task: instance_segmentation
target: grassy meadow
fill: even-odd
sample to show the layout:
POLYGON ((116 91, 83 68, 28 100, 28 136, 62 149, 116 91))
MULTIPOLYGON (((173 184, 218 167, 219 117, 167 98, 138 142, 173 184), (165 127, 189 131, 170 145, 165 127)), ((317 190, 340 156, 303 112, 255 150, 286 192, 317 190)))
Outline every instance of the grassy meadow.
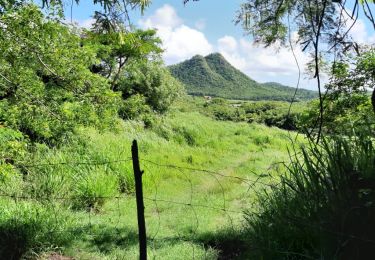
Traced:
POLYGON ((141 168, 145 171, 143 178, 149 257, 157 259, 213 259, 238 256, 247 253, 242 251, 240 240, 235 240, 244 221, 243 210, 256 211, 257 192, 267 188, 264 184, 274 182, 282 162, 288 160, 287 148, 295 133, 254 123, 218 121, 202 113, 192 100, 179 103, 166 116, 156 119, 151 128, 145 128, 143 123, 138 121, 122 121, 115 131, 99 131, 93 128, 79 128, 75 138, 58 148, 51 148, 41 145, 36 146, 32 154, 24 157, 17 167, 21 174, 8 176, 0 184, 1 192, 15 197, 1 197, 0 202, 5 214, 0 215, 1 237, 14 243, 1 243, 0 258, 16 259, 20 256, 37 259, 48 259, 53 252, 78 259, 138 259, 137 225, 131 157, 131 142, 137 138, 140 149, 141 168), (241 178, 224 177, 222 175, 241 178), (255 180, 261 182, 254 185, 255 180))
MULTIPOLYGON (((143 11, 150 0, 92 1, 101 11, 94 13, 95 23, 89 28, 73 25, 73 4, 70 11, 71 23, 67 23, 64 1, 18 1, 0 1, 0 259, 12 260, 27 259, 47 260, 100 259, 138 259, 138 236, 131 145, 134 139, 138 140, 143 181, 149 259, 371 259, 375 246, 375 183, 374 100, 368 95, 366 86, 374 86, 375 50, 354 46, 359 57, 340 56, 336 63, 324 65, 331 74, 323 100, 310 100, 318 96, 316 92, 285 87, 277 83, 257 83, 228 63, 221 54, 194 57, 189 61, 167 68, 163 60, 165 48, 155 29, 128 28, 127 6, 143 11), (186 93, 201 96, 188 97, 186 93)), ((335 21, 342 18, 336 15, 335 1, 329 1, 324 6, 319 24, 325 35, 335 31, 334 36, 322 40, 338 39, 335 21)), ((282 23, 267 28, 253 24, 267 45, 278 39, 267 36, 287 36, 286 26, 278 35, 273 33, 282 23)), ((244 6, 244 11, 260 15, 272 16, 271 9, 261 4, 253 12, 244 6)), ((288 1, 281 1, 281 20, 290 6, 288 1)), ((300 40, 308 45, 311 31, 306 31, 300 40)), ((312 9, 300 1, 293 10, 312 9)))

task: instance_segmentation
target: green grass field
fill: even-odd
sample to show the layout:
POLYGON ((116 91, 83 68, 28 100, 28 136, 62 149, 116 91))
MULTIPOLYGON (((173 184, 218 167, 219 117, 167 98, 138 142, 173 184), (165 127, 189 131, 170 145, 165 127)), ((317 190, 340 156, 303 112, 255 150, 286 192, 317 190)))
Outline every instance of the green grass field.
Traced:
MULTIPOLYGON (((140 147, 141 167, 144 171, 144 189, 149 258, 164 259, 216 259, 221 255, 234 257, 241 252, 234 235, 239 233, 244 220, 242 212, 249 209, 256 211, 254 204, 257 192, 268 187, 259 183, 252 185, 256 180, 262 183, 272 183, 282 162, 288 160, 287 148, 295 134, 275 128, 269 128, 263 125, 217 121, 198 112, 193 105, 185 104, 177 107, 150 129, 144 129, 143 124, 135 121, 122 122, 116 132, 101 132, 97 130, 84 128, 79 130, 77 140, 57 149, 50 149, 42 146, 37 147, 33 157, 24 162, 27 174, 22 178, 12 177, 8 183, 2 182, 1 190, 13 195, 31 197, 32 199, 3 198, 0 203, 7 213, 2 215, 0 224, 11 229, 21 253, 40 259, 47 258, 51 251, 78 259, 137 259, 138 249, 137 225, 132 166, 130 159, 132 139, 137 139, 140 147), (104 164, 79 164, 79 162, 109 162, 104 164), (25 237, 20 243, 17 239, 21 236, 25 237), (170 167, 166 165, 178 166, 185 169, 170 167), (211 172, 206 172, 192 169, 201 169, 211 172), (248 181, 231 177, 240 177, 248 181)), ((11 248, 2 248, 2 254, 11 248)))

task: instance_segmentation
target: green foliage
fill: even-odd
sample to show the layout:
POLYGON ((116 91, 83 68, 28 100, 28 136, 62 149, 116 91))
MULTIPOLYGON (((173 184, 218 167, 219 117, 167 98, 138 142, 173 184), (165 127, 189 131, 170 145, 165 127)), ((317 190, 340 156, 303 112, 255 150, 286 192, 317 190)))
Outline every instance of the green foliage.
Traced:
MULTIPOLYGON (((250 173, 266 171, 271 163, 288 158, 284 148, 287 143, 286 132, 275 128, 271 129, 261 125, 215 120, 200 113, 190 98, 181 105, 187 111, 181 112, 177 106, 162 117, 150 128, 144 128, 144 124, 137 120, 120 121, 117 131, 100 131, 94 128, 83 127, 76 130, 75 135, 70 141, 55 148, 44 144, 35 144, 29 149, 30 153, 13 165, 15 172, 6 182, 0 182, 0 192, 21 197, 18 201, 8 197, 1 205, 1 209, 13 207, 12 216, 17 218, 17 223, 27 223, 31 217, 39 221, 32 230, 38 237, 26 235, 17 238, 31 237, 30 241, 43 241, 30 249, 40 256, 49 256, 48 252, 54 252, 79 259, 136 259, 138 251, 137 224, 134 201, 134 183, 130 149, 133 139, 139 139, 141 166, 145 173, 143 177, 144 196, 152 199, 158 187, 157 198, 174 199, 178 201, 188 202, 191 194, 190 179, 194 188, 194 203, 221 207, 223 202, 222 186, 210 175, 168 167, 163 167, 151 164, 148 160, 162 164, 170 164, 236 175, 255 181, 257 176, 250 173), (48 210, 37 219, 33 208, 48 210), (30 201, 30 206, 21 213, 23 201, 30 201), (49 231, 57 231, 50 234, 58 237, 49 237, 49 231), (67 237, 68 243, 60 238, 67 237), (120 196, 121 199, 107 199, 120 196), (45 237, 49 238, 47 242, 43 242, 45 237), (27 196, 30 200, 20 199, 27 196), (60 222, 66 219, 68 223, 60 222)), ((217 259, 220 249, 197 239, 204 234, 211 234, 227 225, 227 219, 223 218, 222 212, 204 208, 197 210, 200 225, 196 237, 192 237, 192 228, 195 224, 196 217, 188 207, 158 203, 157 208, 153 202, 147 200, 145 209, 147 228, 151 234, 159 230, 153 253, 162 259, 174 259, 178 255, 185 260, 193 257, 192 247, 196 258, 217 259), (170 238, 181 234, 183 240, 177 237, 170 243, 170 238), (158 222, 158 215, 167 221, 158 222)), ((239 211, 238 198, 242 198, 241 208, 247 200, 253 202, 254 196, 243 196, 249 187, 229 178, 219 178, 220 183, 224 186, 228 210, 239 211)), ((14 229, 5 229, 9 225, 8 218, 0 219, 0 226, 9 234, 26 234, 14 229)), ((242 213, 235 215, 236 220, 242 218, 242 213)), ((10 246, 5 241, 3 246, 10 246)))
POLYGON ((91 171, 89 174, 78 177, 75 184, 73 195, 72 205, 73 209, 85 209, 89 211, 99 211, 104 204, 104 203, 117 194, 119 186, 118 185, 118 180, 117 176, 107 173, 101 169, 98 171, 91 171))
MULTIPOLYGON (((124 106, 127 106, 128 98, 132 98, 133 101, 138 100, 137 102, 147 104, 151 110, 160 113, 165 113, 171 105, 177 98, 182 96, 184 92, 183 86, 178 81, 172 77, 167 69, 163 67, 161 62, 155 61, 141 61, 137 60, 136 62, 131 62, 125 69, 124 74, 121 78, 116 90, 121 91, 124 102, 124 106)), ((133 114, 129 114, 123 113, 122 118, 134 118, 133 114)))
POLYGON ((0 258, 13 260, 20 259, 30 258, 41 252, 66 245, 71 242, 72 236, 69 232, 60 232, 66 228, 69 221, 69 217, 62 209, 57 213, 57 207, 43 205, 36 203, 27 203, 23 202, 13 203, 7 203, 1 199, 0 204, 2 209, 0 213, 0 258))
POLYGON ((160 113, 166 112, 174 100, 182 94, 184 88, 170 74, 161 61, 160 54, 162 51, 160 47, 160 40, 156 35, 156 31, 152 30, 136 30, 133 32, 101 32, 94 28, 93 31, 85 31, 86 36, 84 40, 84 45, 95 50, 96 55, 100 62, 91 66, 91 71, 99 74, 108 79, 111 83, 111 87, 115 92, 120 92, 123 100, 119 113, 120 117, 124 119, 142 118, 146 124, 150 123, 150 118, 153 111, 160 113))
POLYGON ((367 50, 364 50, 357 56, 354 59, 349 57, 344 61, 338 62, 332 65, 331 72, 332 76, 331 81, 327 84, 327 88, 331 93, 332 95, 336 94, 338 95, 342 94, 359 93, 367 92, 367 88, 373 88, 375 81, 375 50, 371 48, 367 50))
POLYGON ((151 113, 151 108, 147 105, 145 97, 139 94, 136 94, 129 97, 125 100, 124 100, 122 105, 119 111, 119 116, 124 119, 134 119, 138 118, 143 115, 151 113))
POLYGON ((15 166, 23 161, 28 154, 28 147, 27 142, 24 137, 19 131, 15 131, 11 129, 3 127, 0 127, 0 192, 5 192, 8 194, 17 194, 20 188, 22 182, 19 169, 15 166))
POLYGON ((341 259, 366 258, 372 251, 373 246, 371 241, 375 238, 374 206, 375 200, 375 179, 374 170, 375 150, 372 139, 368 137, 343 138, 339 137, 331 140, 324 140, 320 146, 310 143, 309 147, 302 148, 302 155, 292 155, 292 163, 287 166, 287 171, 282 177, 281 184, 260 194, 259 200, 260 210, 257 214, 247 212, 248 234, 249 244, 256 249, 258 257, 265 259, 293 259, 308 258, 341 259))
POLYGON ((125 66, 132 61, 146 61, 158 56, 162 51, 160 45, 161 41, 156 35, 156 30, 135 30, 132 32, 126 32, 118 31, 114 32, 110 31, 103 31, 93 28, 92 31, 84 31, 85 36, 83 40, 83 44, 95 49, 96 55, 101 62, 90 67, 92 72, 100 74, 110 80, 112 89, 117 90, 117 84, 119 79, 124 73, 125 66))
POLYGON ((13 130, 5 127, 0 127, 0 162, 5 163, 14 163, 15 161, 22 160, 22 158, 26 155, 27 151, 27 144, 25 139, 23 135, 18 131, 13 130))
MULTIPOLYGON (((324 111, 323 115, 324 121, 322 127, 323 131, 328 134, 343 134, 347 135, 360 134, 365 134, 372 135, 374 131, 375 116, 373 112, 370 97, 365 93, 346 93, 336 93, 327 95, 323 102, 324 111)), ((309 103, 308 108, 301 114, 299 124, 300 127, 310 131, 316 130, 318 122, 320 105, 318 100, 309 103)))
POLYGON ((268 126, 274 126, 282 129, 291 130, 299 130, 300 123, 299 122, 301 113, 305 110, 305 103, 301 102, 296 102, 291 105, 290 103, 281 101, 227 101, 223 99, 214 98, 212 101, 206 102, 203 106, 202 112, 212 116, 219 120, 228 120, 237 122, 240 121, 245 121, 251 123, 257 123, 264 124, 268 126))
POLYGON ((264 102, 260 101, 260 102, 245 103, 243 107, 248 117, 248 122, 254 122, 266 124, 268 126, 274 126, 278 127, 282 129, 291 130, 298 130, 298 126, 299 116, 305 108, 305 103, 298 103, 298 102, 291 104, 287 102, 265 101, 264 102))
MULTIPOLYGON (((203 57, 198 55, 189 60, 183 62, 169 67, 171 74, 185 85, 188 93, 194 95, 207 95, 224 98, 248 100, 292 100, 295 90, 294 88, 284 86, 277 83, 267 83, 261 84, 251 79, 228 63, 221 54, 216 53, 203 57)), ((297 100, 310 99, 316 97, 316 93, 305 89, 300 89, 297 93, 297 100)))
POLYGON ((219 98, 215 98, 210 102, 205 103, 205 108, 218 120, 225 120, 238 122, 241 121, 246 121, 246 116, 244 111, 241 107, 237 108, 229 104, 229 102, 224 99, 219 98))
MULTIPOLYGON (((130 4, 134 8, 139 8, 143 12, 146 7, 150 4, 150 0, 127 0, 123 1, 115 0, 93 0, 93 4, 99 4, 104 10, 103 15, 107 15, 111 17, 114 22, 117 22, 113 14, 117 8, 118 9, 123 10, 126 6, 130 4)), ((64 2, 61 0, 42 0, 37 2, 42 4, 42 8, 57 9, 61 18, 63 17, 64 11, 64 2)), ((0 13, 8 11, 11 9, 21 6, 28 3, 28 0, 0 0, 0 13)), ((79 4, 81 0, 74 0, 74 3, 79 4)), ((73 5, 73 0, 72 3, 73 5)))
MULTIPOLYGON (((375 65, 375 55, 373 49, 363 51, 359 56, 354 58, 348 57, 344 60, 339 61, 333 64, 331 68, 331 77, 330 81, 326 86, 328 91, 322 102, 323 110, 323 120, 322 129, 324 133, 333 134, 342 134, 349 135, 364 134, 373 135, 375 118, 374 111, 374 104, 375 98, 374 91, 371 99, 367 91, 374 86, 375 75, 374 71, 375 65)), ((320 104, 317 100, 311 102, 308 109, 301 115, 300 126, 313 134, 316 131, 319 120, 320 112, 320 104)))
POLYGON ((80 46, 80 38, 67 28, 56 22, 46 20, 36 6, 28 5, 21 9, 1 15, 0 54, 0 121, 6 126, 20 131, 32 141, 41 141, 53 144, 65 139, 68 134, 72 132, 77 125, 99 125, 103 127, 110 126, 117 113, 117 95, 110 91, 107 81, 101 77, 90 72, 88 67, 95 62, 95 54, 92 49, 80 46))

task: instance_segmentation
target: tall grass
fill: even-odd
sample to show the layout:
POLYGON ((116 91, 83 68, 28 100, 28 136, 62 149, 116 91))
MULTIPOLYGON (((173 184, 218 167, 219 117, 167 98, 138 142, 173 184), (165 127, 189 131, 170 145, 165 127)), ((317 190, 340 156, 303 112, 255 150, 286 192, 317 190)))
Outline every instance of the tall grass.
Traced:
POLYGON ((263 192, 259 197, 260 211, 256 214, 247 212, 247 234, 250 245, 255 255, 260 256, 264 259, 369 259, 375 247, 375 149, 372 138, 365 137, 347 138, 340 137, 324 140, 319 146, 311 142, 309 146, 302 149, 301 153, 292 155, 292 163, 288 165, 286 173, 282 176, 280 185, 263 192))
POLYGON ((34 259, 41 251, 58 250, 59 246, 68 245, 73 237, 70 232, 64 232, 70 221, 69 215, 65 211, 60 209, 57 205, 53 206, 48 206, 32 202, 12 202, 1 200, 0 203, 1 210, 0 219, 0 259, 16 260, 17 259, 34 259))
MULTIPOLYGON (((130 195, 134 190, 134 184, 130 148, 133 139, 138 139, 142 169, 145 170, 143 185, 145 197, 164 199, 189 203, 192 198, 195 204, 223 208, 223 191, 225 195, 227 210, 239 211, 254 200, 252 192, 247 196, 248 186, 228 178, 216 180, 212 175, 155 165, 149 162, 215 171, 227 175, 234 175, 255 180, 259 177, 252 173, 266 171, 272 163, 288 158, 286 147, 289 139, 285 131, 256 124, 238 123, 217 121, 189 108, 187 112, 176 109, 151 127, 145 128, 142 122, 134 121, 121 122, 116 133, 89 128, 78 129, 76 135, 69 143, 53 148, 35 143, 30 154, 16 156, 13 164, 0 166, 0 193, 21 197, 16 203, 13 197, 0 203, 0 237, 0 250, 4 249, 1 259, 15 259, 41 252, 57 252, 79 259, 136 259, 138 253, 137 222, 134 196, 130 195), (70 216, 72 222, 62 223, 66 215, 70 216), (15 234, 10 244, 7 234, 15 234), (13 257, 10 252, 20 252, 13 257), (119 196, 123 199, 110 199, 119 196), (4 210, 9 208, 12 213, 4 210)), ((150 245, 149 253, 159 259, 217 259, 220 250, 226 248, 231 252, 231 239, 225 243, 210 243, 209 239, 216 240, 215 231, 229 225, 229 218, 220 211, 201 208, 194 210, 190 207, 145 201, 146 219, 148 234, 157 236, 150 245), (207 234, 208 239, 198 239, 202 234, 207 234), (194 234, 198 219, 199 227, 194 234)), ((242 219, 241 213, 232 213, 235 221, 242 219)))

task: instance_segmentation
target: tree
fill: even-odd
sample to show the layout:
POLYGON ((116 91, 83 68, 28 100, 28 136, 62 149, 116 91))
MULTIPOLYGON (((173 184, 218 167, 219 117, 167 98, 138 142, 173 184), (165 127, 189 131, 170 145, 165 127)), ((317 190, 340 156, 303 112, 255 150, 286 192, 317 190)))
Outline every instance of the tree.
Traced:
MULTIPOLYGON (((161 113, 166 112, 175 99, 183 95, 184 91, 182 84, 179 81, 172 77, 168 69, 162 66, 162 62, 157 60, 148 60, 138 61, 139 60, 130 63, 126 68, 118 83, 116 90, 121 91, 123 99, 124 99, 125 107, 129 107, 126 104, 129 98, 136 96, 138 101, 143 98, 145 104, 149 106, 154 111, 161 113)), ((121 116, 124 118, 135 117, 130 113, 126 113, 125 108, 121 116)))
MULTIPOLYGON (((323 122, 323 99, 321 82, 320 77, 321 70, 320 65, 321 59, 325 58, 334 62, 343 58, 346 53, 350 51, 358 52, 358 45, 354 40, 350 38, 349 32, 358 18, 359 9, 362 7, 362 9, 375 28, 375 24, 371 9, 371 5, 374 1, 360 0, 356 0, 351 12, 345 5, 345 1, 335 0, 247 0, 241 7, 237 18, 237 22, 242 24, 246 32, 254 36, 255 42, 268 46, 279 41, 282 44, 290 43, 290 34, 292 30, 296 30, 298 35, 298 41, 301 45, 303 51, 310 51, 313 58, 313 76, 317 79, 320 101, 320 130, 323 122), (352 22, 348 29, 348 21, 352 22)), ((319 141, 321 131, 319 131, 317 139, 319 141)))
MULTIPOLYGON (((343 60, 335 62, 332 66, 330 74, 332 75, 330 81, 326 86, 327 92, 323 100, 324 113, 323 132, 331 134, 340 134, 350 135, 358 133, 373 135, 373 128, 375 120, 374 92, 371 97, 367 94, 369 89, 374 88, 375 82, 375 53, 374 49, 370 49, 359 53, 359 55, 354 57, 348 57, 343 60)), ((313 125, 319 117, 319 102, 312 102, 307 111, 302 117, 301 124, 308 129, 313 130, 313 125)))
POLYGON ((97 64, 93 64, 91 70, 95 73, 99 74, 110 80, 112 90, 117 90, 117 83, 127 63, 133 60, 136 60, 140 62, 144 60, 153 59, 158 57, 162 51, 161 46, 160 48, 161 40, 156 35, 156 31, 152 30, 137 30, 125 33, 121 31, 116 32, 114 31, 103 31, 94 28, 92 31, 84 31, 83 44, 96 50, 97 56, 101 63, 97 64))
POLYGON ((81 46, 81 39, 68 28, 55 21, 45 20, 39 8, 33 5, 26 5, 21 8, 0 15, 0 121, 2 125, 20 131, 34 141, 39 141, 55 144, 62 141, 78 125, 95 125, 110 126, 112 121, 116 118, 119 98, 117 94, 111 91, 107 80, 89 70, 91 65, 97 63, 95 50, 89 46, 81 46))
MULTIPOLYGON (((359 47, 355 40, 351 38, 349 33, 358 18, 360 8, 375 29, 375 21, 372 9, 374 6, 374 0, 354 0, 352 7, 345 6, 346 1, 340 0, 245 0, 240 9, 236 18, 236 22, 241 24, 246 32, 254 37, 254 42, 268 46, 277 43, 284 45, 291 44, 290 36, 292 31, 297 31, 298 38, 297 41, 302 47, 302 51, 310 51, 312 58, 313 77, 317 79, 320 101, 320 127, 323 122, 323 97, 320 77, 321 71, 321 62, 324 58, 334 63, 344 57, 349 52, 359 53, 359 47)), ((184 0, 185 4, 190 0, 184 0)))
MULTIPOLYGON (((108 27, 106 28, 116 28, 130 21, 129 17, 128 10, 139 9, 143 12, 147 6, 151 3, 151 0, 93 0, 93 5, 99 5, 102 7, 102 11, 97 11, 94 16, 97 24, 99 23, 108 27)), ((41 8, 50 10, 50 16, 56 18, 61 21, 64 17, 64 0, 42 0, 41 3, 42 4, 41 8)), ((20 8, 25 5, 26 5, 31 1, 25 0, 0 0, 0 14, 16 8, 20 8)), ((72 0, 71 5, 71 11, 73 11, 73 3, 78 4, 80 3, 80 0, 72 0)))
POLYGON ((357 93, 366 93, 368 89, 374 88, 371 100, 374 113, 375 113, 375 50, 371 48, 362 52, 358 53, 358 56, 337 62, 333 64, 331 73, 333 76, 330 82, 326 86, 329 91, 331 95, 335 95, 357 93))

